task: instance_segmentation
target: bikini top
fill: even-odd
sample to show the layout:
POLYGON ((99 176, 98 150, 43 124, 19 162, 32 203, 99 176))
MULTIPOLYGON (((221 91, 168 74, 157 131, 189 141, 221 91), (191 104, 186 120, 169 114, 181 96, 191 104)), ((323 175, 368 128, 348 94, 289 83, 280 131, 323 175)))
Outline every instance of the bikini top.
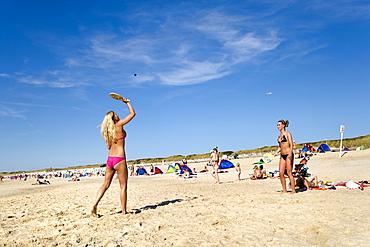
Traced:
POLYGON ((115 140, 116 143, 117 141, 125 139, 127 135, 126 131, 125 130, 122 137, 115 140))
POLYGON ((287 142, 287 139, 284 134, 282 137, 277 139, 278 144, 279 143, 283 142, 287 142))

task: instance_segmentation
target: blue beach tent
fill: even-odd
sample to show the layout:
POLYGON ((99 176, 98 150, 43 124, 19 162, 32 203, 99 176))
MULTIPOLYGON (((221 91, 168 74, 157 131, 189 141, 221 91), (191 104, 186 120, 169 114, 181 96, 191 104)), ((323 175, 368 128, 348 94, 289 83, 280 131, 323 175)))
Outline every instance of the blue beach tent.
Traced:
POLYGON ((227 160, 223 160, 220 162, 219 169, 227 169, 236 167, 234 165, 234 164, 227 160))
POLYGON ((189 173, 192 174, 194 173, 192 171, 187 165, 183 165, 181 169, 180 175, 181 173, 182 175, 185 171, 185 169, 188 169, 189 173))
POLYGON ((318 147, 318 151, 321 153, 331 152, 331 151, 330 147, 326 144, 322 144, 318 147))

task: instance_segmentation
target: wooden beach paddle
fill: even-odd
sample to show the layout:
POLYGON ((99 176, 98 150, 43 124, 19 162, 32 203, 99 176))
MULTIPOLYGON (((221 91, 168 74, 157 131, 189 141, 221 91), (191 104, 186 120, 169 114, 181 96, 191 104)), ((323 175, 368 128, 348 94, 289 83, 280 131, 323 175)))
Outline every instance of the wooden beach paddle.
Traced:
POLYGON ((263 159, 265 163, 271 163, 274 157, 271 153, 266 153, 263 155, 263 159))
MULTIPOLYGON (((113 93, 113 92, 109 94, 111 98, 115 99, 116 100, 121 100, 124 98, 122 96, 116 93, 113 93)), ((128 100, 127 98, 127 102, 130 102, 129 98, 128 100)))

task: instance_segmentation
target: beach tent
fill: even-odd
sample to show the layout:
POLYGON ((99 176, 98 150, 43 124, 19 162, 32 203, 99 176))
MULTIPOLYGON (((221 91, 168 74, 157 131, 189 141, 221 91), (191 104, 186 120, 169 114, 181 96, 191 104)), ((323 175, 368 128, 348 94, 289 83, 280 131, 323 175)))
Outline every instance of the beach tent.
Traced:
POLYGON ((364 147, 358 147, 357 146, 356 151, 362 150, 366 150, 366 148, 364 147))
POLYGON ((223 160, 220 162, 219 169, 227 169, 236 167, 234 165, 234 164, 227 160, 223 160))
POLYGON ((188 169, 189 173, 192 174, 193 174, 192 170, 186 165, 183 165, 181 170, 180 174, 183 174, 185 171, 185 169, 188 169))
POLYGON ((167 173, 175 173, 176 171, 175 167, 171 165, 169 165, 167 169, 167 173))
POLYGON ((322 144, 318 147, 318 151, 321 153, 331 152, 331 151, 330 147, 326 144, 322 144))
POLYGON ((163 171, 157 167, 155 167, 154 175, 155 174, 163 174, 163 171))
POLYGON ((177 163, 176 162, 174 167, 176 171, 183 169, 182 168, 181 164, 177 163))
POLYGON ((253 164, 264 164, 265 163, 263 159, 260 159, 260 161, 253 164))
POLYGON ((313 151, 313 149, 312 145, 307 143, 307 145, 306 143, 302 149, 301 153, 303 153, 309 151, 313 151))
POLYGON ((147 170, 146 172, 145 168, 138 168, 137 171, 137 175, 143 175, 147 174, 147 170))

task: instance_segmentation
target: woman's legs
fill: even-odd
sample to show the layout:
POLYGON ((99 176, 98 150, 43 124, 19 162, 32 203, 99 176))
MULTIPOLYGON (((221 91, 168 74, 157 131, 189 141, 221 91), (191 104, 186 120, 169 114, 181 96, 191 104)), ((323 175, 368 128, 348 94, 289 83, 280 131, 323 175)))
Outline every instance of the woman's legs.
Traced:
POLYGON ((285 174, 286 164, 286 160, 285 160, 281 157, 279 161, 279 176, 282 186, 283 190, 282 193, 287 193, 286 183, 285 179, 285 175, 284 172, 285 174))
POLYGON ((291 194, 292 194, 296 193, 295 188, 295 180, 292 174, 292 173, 294 158, 293 154, 289 154, 287 158, 286 163, 287 174, 289 178, 292 190, 291 194))
POLYGON ((103 184, 98 191, 96 197, 93 207, 92 211, 91 211, 93 216, 97 216, 97 206, 104 194, 109 187, 113 178, 115 171, 114 169, 107 167, 106 168, 106 172, 104 182, 103 184))
POLYGON ((292 194, 296 193, 295 188, 295 182, 294 178, 292 174, 293 162, 293 154, 289 154, 285 160, 282 156, 280 159, 279 164, 279 175, 280 179, 283 189, 282 193, 287 193, 286 183, 284 175, 286 169, 288 177, 289 178, 292 190, 292 194))
POLYGON ((124 160, 120 162, 114 167, 117 171, 117 176, 119 180, 120 186, 120 198, 122 210, 122 214, 126 214, 127 212, 126 208, 127 202, 127 187, 128 175, 128 171, 126 163, 126 160, 124 160))
POLYGON ((218 170, 219 166, 216 162, 214 165, 213 163, 213 168, 214 172, 213 170, 212 176, 216 179, 216 183, 219 183, 219 179, 218 170))

